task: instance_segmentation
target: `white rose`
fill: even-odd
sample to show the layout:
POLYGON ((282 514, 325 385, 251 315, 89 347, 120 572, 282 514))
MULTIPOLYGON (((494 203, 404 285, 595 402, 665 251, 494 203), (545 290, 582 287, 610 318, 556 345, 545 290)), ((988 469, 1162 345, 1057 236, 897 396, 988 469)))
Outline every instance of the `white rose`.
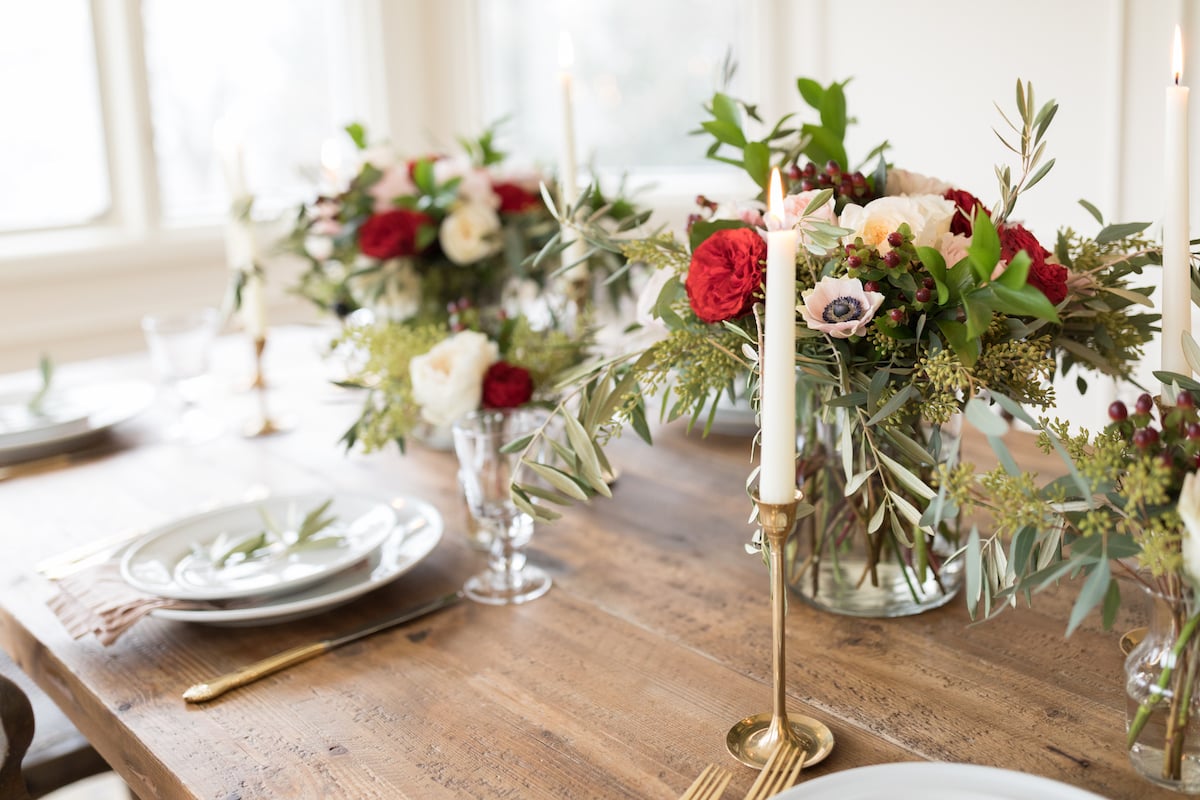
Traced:
POLYGON ((1184 525, 1181 547, 1184 572, 1192 586, 1200 587, 1200 479, 1195 472, 1185 475, 1177 506, 1177 510, 1184 525))
POLYGON ((887 174, 885 191, 888 196, 929 194, 942 195, 953 187, 949 184, 936 178, 897 168, 889 169, 887 174))
POLYGON ((421 406, 422 417, 432 425, 447 426, 459 417, 476 409, 481 402, 483 378, 489 366, 499 359, 498 345, 482 333, 467 330, 459 332, 440 342, 425 354, 411 359, 409 368, 414 400, 421 406))
POLYGON ((328 236, 314 235, 308 235, 304 241, 304 247, 306 252, 315 260, 319 262, 323 262, 329 259, 332 255, 334 250, 334 246, 332 238, 328 236))
POLYGON ((377 298, 370 304, 377 317, 395 322, 402 322, 415 316, 420 309, 421 293, 421 278, 408 259, 395 259, 384 263, 382 273, 382 290, 377 298))
POLYGON ((467 265, 481 260, 497 252, 502 245, 497 235, 502 224, 496 211, 485 205, 469 202, 459 207, 443 220, 439 230, 439 240, 443 250, 449 259, 459 265, 467 265))
POLYGON ((842 239, 848 245, 860 236, 865 244, 874 247, 882 256, 892 249, 887 240, 889 234, 899 229, 901 224, 908 223, 915 246, 936 246, 944 234, 949 232, 951 221, 956 210, 954 203, 936 195, 921 195, 917 196, 892 196, 880 198, 862 206, 847 204, 841 214, 839 224, 852 232, 842 239))

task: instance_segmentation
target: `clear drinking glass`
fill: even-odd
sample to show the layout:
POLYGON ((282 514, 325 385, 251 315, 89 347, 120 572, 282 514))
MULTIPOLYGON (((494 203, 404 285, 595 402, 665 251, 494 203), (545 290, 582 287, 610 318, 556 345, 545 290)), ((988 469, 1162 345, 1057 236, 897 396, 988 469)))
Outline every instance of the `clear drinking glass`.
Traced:
POLYGON ((219 328, 220 316, 216 309, 206 308, 197 311, 163 314, 150 314, 143 317, 142 324, 153 368, 170 397, 174 410, 174 419, 166 434, 169 439, 197 442, 212 438, 220 432, 220 426, 197 405, 209 368, 211 348, 219 328))
POLYGON ((454 445, 460 466, 460 477, 470 513, 480 526, 490 531, 491 541, 488 570, 469 579, 463 588, 467 596, 478 602, 496 605, 524 603, 541 596, 549 590, 552 580, 543 570, 527 563, 524 551, 533 534, 533 520, 514 505, 510 499, 509 488, 514 473, 519 467, 520 453, 507 453, 500 451, 505 444, 533 432, 546 421, 546 412, 540 409, 478 410, 453 424, 454 445))

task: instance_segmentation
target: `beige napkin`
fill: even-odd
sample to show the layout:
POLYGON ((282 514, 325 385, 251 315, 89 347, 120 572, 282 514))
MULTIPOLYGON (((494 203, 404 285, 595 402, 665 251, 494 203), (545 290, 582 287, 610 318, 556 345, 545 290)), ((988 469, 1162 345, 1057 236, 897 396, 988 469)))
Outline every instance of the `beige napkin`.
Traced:
POLYGON ((118 563, 110 560, 72 573, 55 581, 57 592, 47 603, 73 638, 78 639, 92 632, 101 644, 109 646, 141 619, 157 608, 182 609, 214 609, 231 607, 228 603, 184 601, 147 594, 132 587, 122 579, 118 563))

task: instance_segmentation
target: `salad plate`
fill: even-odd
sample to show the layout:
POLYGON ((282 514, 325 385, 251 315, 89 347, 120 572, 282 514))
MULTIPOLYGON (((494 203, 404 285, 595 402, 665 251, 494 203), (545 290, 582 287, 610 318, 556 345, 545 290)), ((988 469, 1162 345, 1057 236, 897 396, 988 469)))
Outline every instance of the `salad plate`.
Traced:
POLYGON ((400 522, 396 510, 387 502, 355 495, 310 493, 267 497, 194 514, 156 528, 126 550, 121 562, 121 577, 132 586, 149 594, 180 600, 229 600, 289 593, 321 581, 364 559, 390 536, 400 522))
POLYGON ((339 606, 392 582, 416 566, 433 551, 443 536, 443 520, 438 511, 428 503, 414 498, 397 498, 391 503, 399 521, 382 545, 361 561, 321 582, 292 593, 230 603, 213 603, 211 607, 184 609, 159 608, 149 612, 152 617, 175 621, 226 626, 250 626, 288 622, 317 614, 339 606))

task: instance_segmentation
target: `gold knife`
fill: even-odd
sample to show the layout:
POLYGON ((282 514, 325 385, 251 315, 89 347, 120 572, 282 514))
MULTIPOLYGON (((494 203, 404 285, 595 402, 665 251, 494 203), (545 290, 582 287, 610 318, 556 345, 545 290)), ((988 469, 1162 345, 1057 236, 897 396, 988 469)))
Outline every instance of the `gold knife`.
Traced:
POLYGON ((183 693, 183 700, 192 703, 207 702, 235 688, 242 686, 349 643, 415 620, 453 605, 464 598, 460 590, 387 618, 367 625, 343 636, 296 647, 273 655, 204 683, 195 684, 183 693))

